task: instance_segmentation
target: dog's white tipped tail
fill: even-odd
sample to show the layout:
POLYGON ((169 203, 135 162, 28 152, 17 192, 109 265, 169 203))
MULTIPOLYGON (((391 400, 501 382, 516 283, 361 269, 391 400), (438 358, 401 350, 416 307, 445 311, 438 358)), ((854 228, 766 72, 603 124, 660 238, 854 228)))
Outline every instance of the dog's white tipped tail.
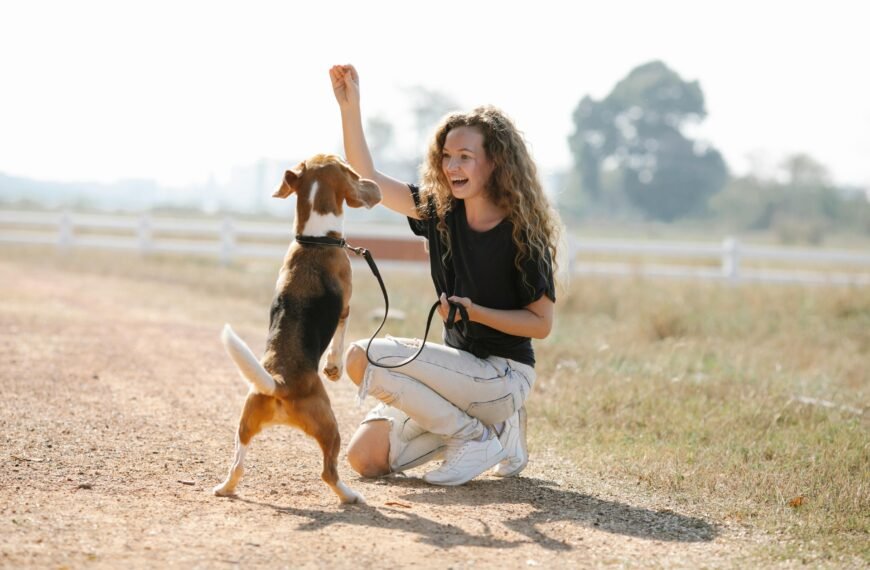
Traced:
POLYGON ((229 325, 225 324, 221 335, 221 339, 227 352, 236 365, 243 378, 253 386, 256 392, 267 395, 272 395, 276 387, 275 379, 266 371, 250 349, 234 332, 229 325))

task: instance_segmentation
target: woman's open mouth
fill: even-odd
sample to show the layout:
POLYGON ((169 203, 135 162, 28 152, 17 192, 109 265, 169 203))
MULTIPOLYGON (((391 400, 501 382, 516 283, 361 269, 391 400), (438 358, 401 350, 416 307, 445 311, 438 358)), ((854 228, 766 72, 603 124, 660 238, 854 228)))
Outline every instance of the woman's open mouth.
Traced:
POLYGON ((451 183, 454 188, 461 188, 468 183, 468 179, 464 178, 460 179, 453 179, 452 178, 451 183))

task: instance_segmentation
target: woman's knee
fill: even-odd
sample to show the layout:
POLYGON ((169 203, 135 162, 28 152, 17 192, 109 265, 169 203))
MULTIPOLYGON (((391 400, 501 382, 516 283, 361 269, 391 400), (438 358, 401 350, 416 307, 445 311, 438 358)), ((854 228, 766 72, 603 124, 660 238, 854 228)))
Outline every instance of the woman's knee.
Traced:
POLYGON ((389 422, 384 420, 363 424, 352 438, 347 449, 347 458, 351 468, 363 477, 378 477, 390 473, 389 456, 389 422))
POLYGON ((356 385, 360 385, 364 377, 366 368, 368 363, 364 349, 355 344, 351 344, 348 348, 345 355, 345 369, 348 375, 356 385))

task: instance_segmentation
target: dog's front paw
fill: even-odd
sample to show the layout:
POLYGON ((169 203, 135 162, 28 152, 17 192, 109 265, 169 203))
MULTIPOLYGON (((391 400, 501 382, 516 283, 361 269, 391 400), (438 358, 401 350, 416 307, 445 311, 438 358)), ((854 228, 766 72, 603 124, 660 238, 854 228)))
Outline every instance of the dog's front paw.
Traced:
POLYGON ((334 364, 327 361, 322 373, 331 381, 337 381, 341 378, 342 374, 342 368, 340 364, 334 364))

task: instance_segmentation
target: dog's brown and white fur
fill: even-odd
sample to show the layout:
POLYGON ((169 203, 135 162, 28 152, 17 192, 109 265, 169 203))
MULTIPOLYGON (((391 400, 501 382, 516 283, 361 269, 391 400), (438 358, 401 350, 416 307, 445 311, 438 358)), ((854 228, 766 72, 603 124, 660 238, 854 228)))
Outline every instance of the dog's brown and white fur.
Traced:
MULTIPOLYGON (((340 436, 329 399, 318 373, 319 360, 327 352, 324 374, 333 381, 341 376, 344 339, 351 294, 351 267, 345 250, 339 247, 305 246, 294 241, 290 245, 278 277, 275 296, 271 306, 270 327, 264 355, 259 361, 244 342, 226 325, 221 336, 226 349, 251 389, 244 404, 235 441, 235 455, 226 480, 213 491, 219 496, 232 495, 244 471, 243 461, 251 439, 267 425, 285 424, 297 427, 317 440, 323 452, 324 462, 322 478, 339 497, 342 503, 364 503, 363 497, 342 483, 337 470, 340 436)), ((337 156, 317 155, 287 172, 275 197, 286 198, 294 192, 297 197, 295 235, 343 237, 343 203, 351 207, 371 207, 380 201, 380 190, 374 182, 363 179, 337 156)))

